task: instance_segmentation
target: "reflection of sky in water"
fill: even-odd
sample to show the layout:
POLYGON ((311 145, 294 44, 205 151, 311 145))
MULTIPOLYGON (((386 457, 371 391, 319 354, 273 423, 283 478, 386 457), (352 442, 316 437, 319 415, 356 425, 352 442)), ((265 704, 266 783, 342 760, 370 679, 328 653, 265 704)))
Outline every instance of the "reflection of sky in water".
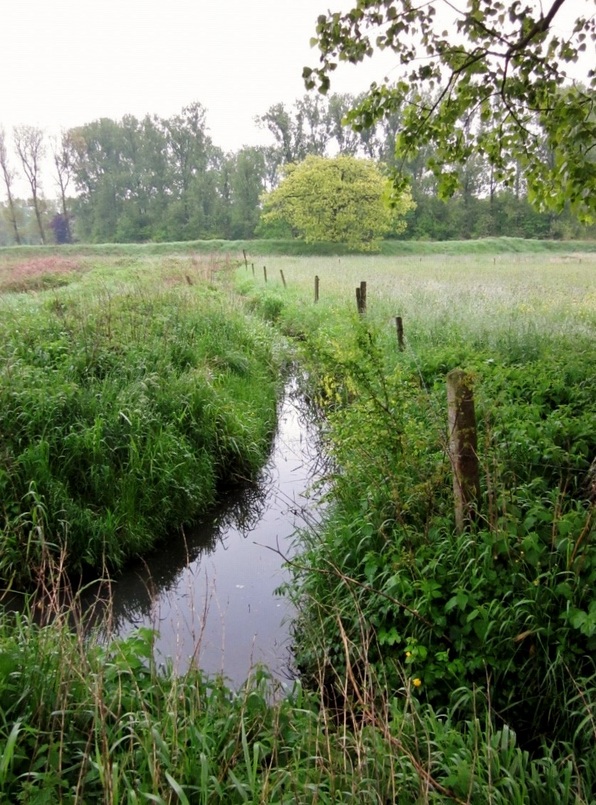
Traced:
POLYGON ((288 632, 291 609, 289 602, 273 593, 284 580, 283 557, 291 552, 293 534, 314 516, 307 491, 323 471, 316 428, 299 412, 303 404, 294 384, 289 384, 279 412, 278 428, 271 455, 258 484, 245 490, 200 526, 167 544, 119 578, 113 585, 113 632, 124 637, 138 626, 148 626, 159 631, 156 646, 156 661, 171 657, 176 668, 183 672, 192 657, 208 673, 222 672, 234 684, 242 684, 254 663, 265 663, 277 675, 283 677, 289 664, 288 632))

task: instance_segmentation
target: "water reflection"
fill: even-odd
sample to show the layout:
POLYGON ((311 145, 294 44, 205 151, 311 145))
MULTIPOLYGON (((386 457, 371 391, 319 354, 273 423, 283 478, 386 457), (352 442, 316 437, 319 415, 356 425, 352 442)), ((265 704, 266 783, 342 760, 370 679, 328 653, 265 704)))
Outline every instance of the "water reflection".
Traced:
MULTIPOLYGON (((208 673, 222 673, 234 686, 243 683, 254 663, 266 663, 276 676, 288 676, 290 667, 289 637, 290 603, 274 593, 284 580, 283 557, 290 555, 295 531, 315 519, 320 508, 316 506, 312 494, 313 486, 321 482, 324 472, 318 435, 294 380, 287 387, 278 413, 278 426, 270 458, 256 483, 234 494, 197 527, 180 534, 111 583, 110 633, 123 637, 141 625, 158 630, 155 651, 157 661, 171 660, 179 672, 196 663, 208 673)), ((106 600, 105 590, 96 597, 96 617, 106 600)))

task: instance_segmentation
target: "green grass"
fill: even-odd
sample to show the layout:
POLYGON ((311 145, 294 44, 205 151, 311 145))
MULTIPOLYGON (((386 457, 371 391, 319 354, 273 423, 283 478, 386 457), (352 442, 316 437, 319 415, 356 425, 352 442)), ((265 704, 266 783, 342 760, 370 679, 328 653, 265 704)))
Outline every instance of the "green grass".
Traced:
MULTIPOLYGON (((29 246, 0 248, 0 259, 26 259, 30 257, 49 256, 116 257, 141 258, 176 255, 231 255, 242 260, 244 250, 247 254, 249 265, 258 257, 269 256, 294 256, 298 257, 350 255, 350 251, 345 245, 336 243, 320 243, 310 244, 300 240, 255 239, 239 241, 216 240, 134 244, 76 244, 65 246, 29 246)), ((427 241, 389 240, 382 243, 380 252, 383 256, 466 255, 526 254, 547 254, 596 253, 596 241, 565 241, 531 240, 503 237, 461 241, 427 241)))
MULTIPOLYGON (((218 485, 253 477, 265 459, 274 425, 279 363, 274 356, 269 328, 245 316, 228 294, 203 281, 196 262, 180 267, 175 261, 157 267, 150 262, 141 266, 102 265, 69 272, 69 286, 37 293, 7 293, 1 298, 0 349, 0 430, 2 437, 0 464, 3 524, 0 572, 4 579, 35 579, 48 556, 64 552, 67 569, 79 571, 119 568, 131 557, 146 551, 182 524, 191 522, 215 502, 218 485)), ((24 278, 13 268, 14 281, 24 278)), ((33 270, 25 277, 27 290, 33 270)))
POLYGON ((469 720, 480 706, 471 691, 483 692, 489 702, 487 719, 516 731, 521 742, 533 751, 583 757, 594 739, 596 612, 593 591, 596 580, 596 558, 590 538, 594 528, 593 482, 589 470, 596 454, 596 261, 592 255, 525 255, 515 256, 453 256, 405 258, 279 258, 269 266, 269 283, 239 268, 238 282, 253 308, 273 317, 284 331, 299 338, 309 379, 308 392, 320 409, 334 467, 329 520, 322 532, 306 533, 289 590, 299 608, 296 656, 306 678, 344 706, 358 701, 358 688, 369 675, 383 677, 385 688, 398 694, 407 678, 422 702, 469 720), (470 372, 475 388, 482 494, 473 533, 455 534, 451 470, 447 449, 446 374, 458 366, 470 372), (363 320, 356 315, 355 287, 367 281, 368 313, 363 320), (403 316, 407 349, 398 351, 394 316, 403 316), (314 276, 320 277, 320 302, 313 302, 314 276))
POLYGON ((0 794, 5 802, 50 803, 263 803, 393 802, 402 805, 413 803, 465 803, 572 805, 590 802, 590 781, 568 759, 561 761, 548 755, 535 760, 518 745, 512 732, 475 719, 464 726, 421 705, 407 686, 397 695, 381 700, 363 687, 358 711, 338 715, 321 708, 319 698, 296 684, 291 690, 277 691, 266 673, 260 670, 236 693, 192 669, 183 676, 157 672, 151 661, 151 632, 143 631, 107 647, 90 644, 58 622, 41 629, 22 616, 13 623, 0 619, 0 794))
POLYGON ((394 318, 401 315, 409 350, 414 351, 439 344, 460 342, 489 348, 501 344, 511 358, 520 348, 527 349, 529 342, 562 337, 592 337, 596 323, 596 256, 571 254, 530 254, 514 256, 409 256, 397 261, 385 256, 313 257, 279 257, 269 263, 267 285, 262 271, 238 269, 238 282, 257 306, 259 298, 286 310, 283 316, 284 326, 295 332, 306 331, 324 324, 336 329, 352 330, 352 313, 356 311, 355 289, 363 281, 367 282, 368 320, 388 333, 394 333, 394 318), (320 302, 313 306, 315 275, 320 279, 320 302), (288 288, 283 288, 281 271, 288 288))
POLYGON ((5 489, 2 533, 14 542, 13 565, 41 544, 37 562, 58 571, 46 534, 59 529, 66 505, 49 494, 60 485, 95 518, 100 509, 129 513, 141 500, 151 518, 153 501, 185 501, 184 488, 198 476, 179 445, 212 442, 214 475, 252 472, 271 428, 279 331, 293 338, 309 380, 306 386, 330 453, 328 517, 323 527, 304 532, 288 592, 300 607, 295 639, 304 680, 292 690, 280 690, 260 671, 238 692, 193 670, 182 676, 154 668, 150 632, 105 645, 65 626, 73 613, 61 611, 46 588, 30 601, 31 616, 0 616, 0 798, 8 802, 314 803, 357 802, 587 805, 595 800, 596 776, 593 748, 596 720, 593 516, 590 464, 596 452, 595 255, 570 253, 302 257, 286 255, 267 261, 267 285, 260 264, 235 269, 242 302, 228 294, 229 266, 185 252, 186 245, 151 254, 152 246, 90 251, 70 267, 52 266, 68 284, 46 290, 36 263, 15 278, 15 250, 0 265, 0 282, 14 283, 2 298, 1 456, 5 489), (474 373, 482 483, 479 521, 472 532, 456 536, 446 447, 445 374, 458 365, 474 373), (368 282, 368 312, 364 322, 357 317, 354 288, 368 282), (398 351, 394 316, 403 316, 407 349, 398 351), (33 624, 42 600, 51 626, 33 624), (314 275, 321 277, 321 301, 313 303, 314 275), (104 487, 114 487, 113 503, 103 507, 104 487))

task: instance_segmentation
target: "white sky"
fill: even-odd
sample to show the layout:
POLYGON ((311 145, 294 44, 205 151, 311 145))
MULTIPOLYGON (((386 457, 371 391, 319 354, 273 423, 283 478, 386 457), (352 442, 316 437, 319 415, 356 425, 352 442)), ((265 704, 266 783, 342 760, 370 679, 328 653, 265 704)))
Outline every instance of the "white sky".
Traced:
MULTIPOLYGON (((289 104, 306 92, 301 78, 302 66, 316 64, 318 53, 309 46, 320 13, 352 5, 346 0, 167 0, 4 0, 0 18, 2 32, 0 50, 0 124, 8 132, 13 126, 25 123, 48 129, 70 128, 103 117, 118 119, 128 113, 141 117, 150 112, 166 117, 178 113, 185 105, 198 100, 207 110, 207 121, 215 144, 228 151, 264 140, 265 135, 254 123, 255 116, 264 113, 272 104, 283 101, 289 104)), ((349 66, 332 90, 357 92, 367 88, 373 78, 382 78, 384 73, 349 66)))
MULTIPOLYGON (((257 127, 253 119, 278 101, 290 104, 305 93, 301 73, 304 65, 316 66, 319 52, 309 47, 319 13, 352 7, 351 0, 142 0, 3 0, 0 15, 0 124, 8 134, 14 125, 33 124, 49 132, 87 123, 102 116, 117 119, 128 113, 140 117, 153 112, 165 117, 178 113, 185 105, 198 100, 207 110, 207 121, 214 143, 225 150, 236 150, 243 145, 269 141, 267 133, 257 127)), ((367 88, 372 80, 398 76, 393 55, 386 53, 379 63, 342 66, 333 76, 332 91, 356 93, 367 88)), ((596 0, 568 0, 557 17, 557 24, 569 24, 579 11, 593 14, 596 0)))

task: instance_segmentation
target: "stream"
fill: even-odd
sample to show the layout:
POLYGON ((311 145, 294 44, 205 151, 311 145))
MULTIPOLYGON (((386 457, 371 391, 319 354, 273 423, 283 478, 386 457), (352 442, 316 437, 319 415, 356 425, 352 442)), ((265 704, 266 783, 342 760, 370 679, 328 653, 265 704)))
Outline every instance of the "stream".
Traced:
POLYGON ((295 379, 288 383, 278 409, 278 422, 270 456, 255 483, 235 493, 191 530, 187 530, 125 571, 111 583, 109 635, 123 638, 141 626, 157 630, 153 654, 158 665, 171 661, 176 672, 182 673, 193 663, 210 675, 220 673, 232 687, 240 687, 256 664, 265 664, 276 679, 292 679, 292 666, 290 624, 293 612, 290 602, 274 591, 288 578, 282 564, 294 552, 296 530, 314 524, 322 511, 314 496, 321 497, 321 489, 312 486, 322 481, 324 468, 316 425, 310 421, 295 379))

